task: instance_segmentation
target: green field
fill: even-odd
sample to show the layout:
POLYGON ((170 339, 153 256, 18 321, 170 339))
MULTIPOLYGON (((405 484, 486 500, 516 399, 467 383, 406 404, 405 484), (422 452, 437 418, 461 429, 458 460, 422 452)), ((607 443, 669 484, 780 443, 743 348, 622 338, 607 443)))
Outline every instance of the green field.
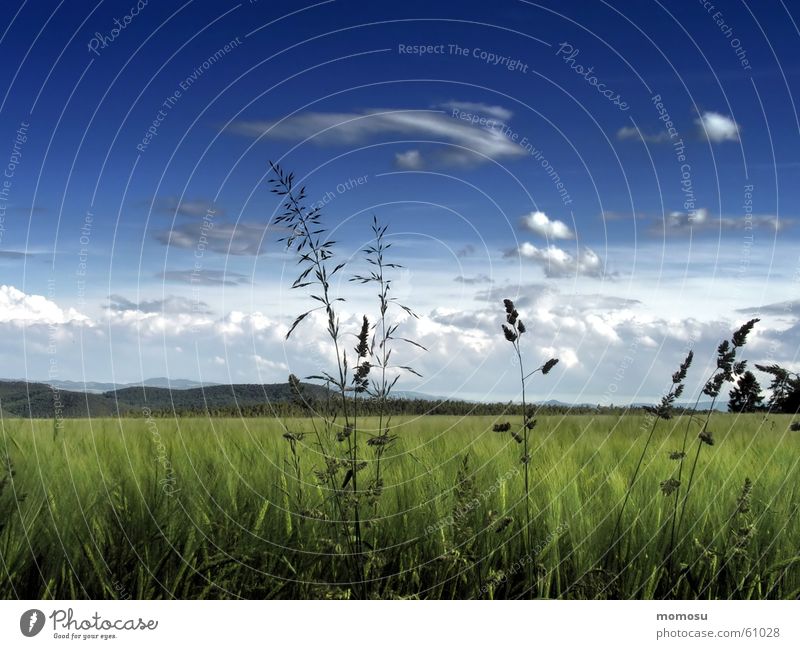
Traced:
MULTIPOLYGON (((398 439, 383 459, 384 492, 373 504, 366 496, 359 507, 363 527, 365 591, 369 597, 473 598, 557 597, 568 598, 796 598, 800 592, 800 470, 800 432, 791 432, 789 416, 713 414, 711 422, 716 444, 703 449, 677 550, 671 563, 665 562, 671 501, 658 488, 676 470, 668 452, 680 447, 686 420, 680 417, 660 423, 623 517, 619 544, 614 544, 616 516, 648 431, 643 415, 541 417, 532 435, 531 486, 532 546, 526 545, 520 448, 509 435, 491 431, 500 417, 422 417, 391 420, 398 439), (745 477, 753 482, 748 512, 735 514, 745 477)), ((283 426, 310 431, 310 420, 230 419, 121 419, 67 420, 57 432, 52 421, 4 419, 0 455, 11 460, 0 498, 0 596, 7 598, 299 598, 354 597, 352 564, 340 524, 332 520, 330 498, 313 472, 324 464, 312 435, 300 442, 300 470, 293 466, 283 426)), ((367 485, 374 461, 358 472, 359 485, 367 485)), ((359 425, 363 440, 374 420, 363 420, 359 425)), ((363 444, 362 458, 371 458, 369 447, 363 444)))

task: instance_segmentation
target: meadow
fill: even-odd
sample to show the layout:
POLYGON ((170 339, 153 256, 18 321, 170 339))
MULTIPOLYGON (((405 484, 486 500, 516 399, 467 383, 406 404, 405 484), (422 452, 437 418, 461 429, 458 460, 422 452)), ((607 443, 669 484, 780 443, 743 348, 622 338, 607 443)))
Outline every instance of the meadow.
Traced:
MULTIPOLYGON (((335 520, 332 494, 320 469, 326 465, 308 419, 68 419, 56 430, 52 420, 5 419, 2 423, 0 486, 0 597, 7 598, 563 598, 796 598, 800 594, 799 437, 787 415, 712 415, 715 442, 699 459, 692 493, 677 540, 671 545, 669 530, 672 500, 663 486, 677 468, 669 453, 682 446, 686 416, 664 419, 655 430, 624 509, 623 504, 653 420, 644 414, 540 416, 530 436, 530 538, 527 534, 520 446, 512 436, 495 431, 496 424, 521 417, 393 417, 388 429, 395 438, 381 458, 381 494, 372 498, 368 477, 377 470, 376 454, 363 451, 359 497, 361 543, 356 560, 347 525, 335 520)), ((386 428, 373 417, 358 420, 363 439, 386 428)))

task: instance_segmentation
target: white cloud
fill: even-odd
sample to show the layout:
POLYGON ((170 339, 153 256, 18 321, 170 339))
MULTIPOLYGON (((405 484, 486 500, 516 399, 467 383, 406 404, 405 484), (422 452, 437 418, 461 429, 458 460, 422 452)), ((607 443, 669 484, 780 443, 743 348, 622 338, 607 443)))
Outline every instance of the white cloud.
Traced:
MULTIPOLYGON (((530 283, 504 286, 483 297, 492 301, 444 302, 415 318, 404 318, 398 334, 426 345, 428 353, 398 342, 392 358, 423 373, 423 380, 404 373, 397 388, 471 399, 518 399, 518 377, 510 361, 512 352, 499 327, 505 317, 501 298, 513 298, 529 331, 523 344, 526 362, 533 366, 555 356, 562 361, 550 376, 536 378, 535 399, 542 402, 552 398, 597 403, 613 378, 617 391, 608 397, 617 403, 655 399, 685 355, 685 346, 691 339, 698 356, 687 387, 687 400, 703 379, 703 363, 713 363, 715 346, 741 323, 742 316, 733 315, 732 321, 710 315, 706 321, 697 320, 690 313, 706 313, 689 297, 683 298, 682 311, 662 310, 660 316, 646 300, 660 301, 647 286, 638 286, 637 299, 589 292, 572 294, 530 283)), ((11 319, 0 323, 0 353, 6 378, 27 375, 40 380, 48 375, 51 358, 57 358, 61 379, 134 381, 157 375, 222 382, 283 382, 290 371, 302 377, 335 367, 322 313, 312 314, 287 342, 284 337, 293 316, 284 312, 234 310, 221 317, 202 316, 188 311, 166 314, 124 309, 92 327, 85 327, 52 301, 0 287, 0 314, 24 307, 29 319, 24 328, 11 319), (57 354, 49 351, 53 332, 48 320, 57 323, 57 354), (20 353, 24 335, 25 353, 20 353)), ((760 324, 748 346, 748 355, 756 363, 769 357, 783 365, 795 358, 800 336, 796 318, 790 324, 772 317, 760 324)), ((347 303, 354 313, 341 313, 341 329, 345 336, 358 329, 361 310, 347 303)), ((784 311, 783 305, 773 305, 775 311, 784 311)))
POLYGON ((285 373, 287 372, 289 368, 287 364, 283 362, 271 360, 258 354, 253 354, 252 359, 255 363, 259 371, 259 372, 268 371, 266 372, 279 371, 285 373))
POLYGON ((181 296, 169 295, 162 299, 144 300, 136 303, 120 295, 110 295, 108 308, 112 311, 139 311, 143 313, 178 313, 187 312, 205 314, 210 314, 211 311, 207 303, 181 296))
POLYGON ((41 295, 29 295, 12 286, 2 285, 0 289, 0 322, 11 322, 45 324, 59 324, 71 322, 79 322, 85 324, 91 324, 90 318, 72 308, 64 310, 54 302, 41 295))
POLYGON ((387 136, 402 136, 414 139, 429 139, 448 142, 462 149, 441 148, 436 156, 439 163, 458 166, 480 163, 487 158, 496 159, 526 156, 524 150, 499 130, 481 128, 438 111, 398 109, 383 109, 348 113, 330 113, 308 112, 276 121, 236 121, 229 127, 230 131, 252 137, 297 141, 309 139, 319 146, 350 146, 387 136))
POLYGON ((210 286, 233 286, 247 284, 249 283, 249 276, 228 270, 208 269, 188 269, 186 270, 166 270, 156 274, 156 277, 168 282, 184 284, 210 286))
POLYGON ((444 109, 453 112, 459 112, 476 113, 482 115, 493 117, 504 122, 508 121, 512 118, 513 114, 510 110, 498 105, 490 105, 480 102, 464 102, 451 100, 437 105, 436 107, 444 109))
POLYGON ((668 141, 671 137, 667 131, 661 131, 651 134, 646 134, 636 127, 632 126, 626 126, 621 128, 617 132, 617 139, 622 141, 627 140, 640 140, 652 143, 660 143, 668 141))
POLYGON ((529 231, 540 235, 549 239, 573 239, 575 235, 568 225, 559 220, 551 219, 543 212, 539 211, 535 211, 523 216, 520 221, 521 225, 529 231))
POLYGON ((488 275, 484 274, 480 274, 471 277, 460 275, 454 278, 454 281, 467 285, 472 285, 488 283, 492 283, 493 281, 488 275))
POLYGON ((423 158, 419 150, 414 149, 395 154, 395 165, 397 168, 409 170, 416 170, 421 169, 425 166, 423 158))
POLYGON ((738 217, 721 217, 712 215, 708 208, 700 208, 692 212, 674 211, 669 213, 665 218, 654 221, 650 230, 651 234, 660 235, 665 234, 681 234, 690 232, 717 231, 741 231, 753 229, 762 229, 777 231, 794 223, 793 219, 787 218, 779 219, 775 216, 767 215, 754 215, 746 219, 742 216, 738 217))
POLYGON ((699 128, 700 135, 715 143, 719 143, 727 141, 738 141, 740 128, 739 126, 732 118, 716 112, 710 111, 705 111, 695 121, 699 128))
POLYGON ((517 256, 533 261, 542 267, 547 277, 556 278, 580 275, 590 277, 602 277, 606 276, 602 260, 595 252, 588 248, 580 248, 575 255, 553 245, 544 248, 540 248, 528 242, 524 242, 516 249, 510 250, 505 253, 505 257, 513 257, 517 256))

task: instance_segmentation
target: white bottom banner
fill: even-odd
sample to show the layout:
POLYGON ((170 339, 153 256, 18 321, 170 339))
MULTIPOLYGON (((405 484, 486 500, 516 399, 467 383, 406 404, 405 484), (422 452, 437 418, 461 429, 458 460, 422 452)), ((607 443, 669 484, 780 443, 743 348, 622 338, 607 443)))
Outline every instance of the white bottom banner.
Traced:
POLYGON ((418 647, 504 647, 509 641, 535 647, 547 643, 567 643, 571 647, 614 647, 687 646, 800 647, 800 636, 797 632, 800 603, 793 601, 762 602, 724 601, 514 601, 510 602, 328 601, 163 601, 0 601, 0 647, 67 646, 92 646, 96 643, 118 647, 176 647, 222 645, 345 648, 377 647, 381 649, 418 647))

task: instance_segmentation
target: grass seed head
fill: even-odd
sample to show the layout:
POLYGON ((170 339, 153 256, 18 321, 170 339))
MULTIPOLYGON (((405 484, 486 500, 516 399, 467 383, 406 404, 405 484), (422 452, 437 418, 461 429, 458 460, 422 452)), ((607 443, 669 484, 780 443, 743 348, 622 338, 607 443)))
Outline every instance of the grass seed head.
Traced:
POLYGON ((760 319, 754 318, 742 325, 733 335, 731 340, 733 347, 741 347, 745 345, 749 334, 760 319))
POLYGON ((355 350, 357 358, 365 358, 369 353, 369 324, 367 316, 364 314, 361 329, 357 337, 358 339, 358 343, 355 350))
POLYGON ((749 478, 745 478, 741 492, 737 499, 737 503, 736 514, 745 514, 750 512, 750 507, 753 483, 749 478))
POLYGON ((684 361, 680 366, 679 370, 675 372, 672 376, 672 380, 673 384, 679 384, 686 378, 688 370, 691 365, 693 358, 693 351, 689 351, 688 355, 684 361))
POLYGON ((702 443, 712 446, 714 445, 714 441, 712 433, 710 431, 704 430, 698 436, 702 443))
POLYGON ((495 527, 495 532, 499 534, 506 530, 513 522, 513 517, 506 516, 497 523, 495 527))
POLYGON ((663 495, 668 497, 677 490, 680 486, 680 481, 674 478, 668 478, 670 479, 660 482, 660 489, 663 495))
POLYGON ((558 363, 560 359, 554 358, 547 361, 542 367, 542 374, 545 375, 549 373, 558 363))

